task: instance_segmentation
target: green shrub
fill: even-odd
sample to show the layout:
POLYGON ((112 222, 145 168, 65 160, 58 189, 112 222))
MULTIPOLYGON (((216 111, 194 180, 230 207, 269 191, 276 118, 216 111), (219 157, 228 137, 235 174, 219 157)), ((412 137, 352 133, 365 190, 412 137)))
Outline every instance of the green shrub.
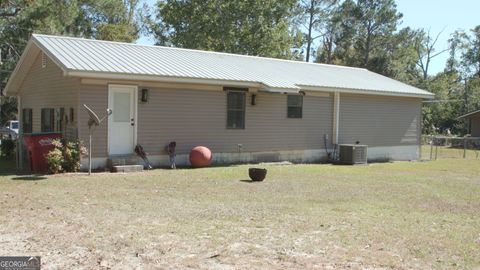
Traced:
POLYGON ((1 141, 0 150, 0 154, 5 157, 7 157, 9 158, 13 156, 15 152, 16 141, 11 139, 5 139, 1 141))
POLYGON ((82 156, 87 154, 86 148, 83 146, 82 142, 78 140, 72 141, 68 141, 61 139, 63 140, 53 140, 52 144, 56 147, 47 154, 47 160, 49 171, 49 173, 70 172, 77 172, 80 168, 81 163, 80 162, 82 156))
POLYGON ((56 148, 52 149, 54 150, 49 151, 47 155, 46 156, 48 167, 48 172, 52 174, 54 174, 58 173, 62 171, 62 165, 64 162, 63 155, 60 149, 56 148))
POLYGON ((63 149, 63 154, 64 158, 63 169, 68 172, 76 172, 80 169, 81 163, 81 156, 83 156, 87 154, 87 150, 86 149, 80 141, 76 140, 77 141, 70 141, 65 143, 65 147, 63 149))

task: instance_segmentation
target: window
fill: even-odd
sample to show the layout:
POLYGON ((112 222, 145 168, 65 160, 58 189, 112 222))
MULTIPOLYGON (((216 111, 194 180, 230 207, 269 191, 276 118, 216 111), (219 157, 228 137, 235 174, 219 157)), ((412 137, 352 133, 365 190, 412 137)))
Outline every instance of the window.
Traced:
POLYGON ((19 127, 19 123, 16 121, 12 121, 11 124, 11 129, 18 129, 19 127))
POLYGON ((54 122, 55 112, 53 108, 43 108, 41 111, 41 132, 53 132, 54 130, 54 122))
POLYGON ((227 91, 227 129, 245 129, 245 106, 246 96, 245 92, 241 91, 227 91))
POLYGON ((287 113, 287 117, 290 118, 302 118, 303 102, 303 96, 301 95, 288 95, 287 98, 287 108, 288 106, 287 113))
POLYGON ((22 129, 23 133, 32 133, 32 109, 28 108, 24 108, 22 111, 22 129))

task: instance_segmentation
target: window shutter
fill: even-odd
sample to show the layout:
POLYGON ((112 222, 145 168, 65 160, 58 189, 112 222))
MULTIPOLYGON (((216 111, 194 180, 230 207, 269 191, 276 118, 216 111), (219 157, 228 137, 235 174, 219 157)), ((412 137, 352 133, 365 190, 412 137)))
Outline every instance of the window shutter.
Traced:
POLYGON ((22 111, 22 132, 25 133, 31 133, 32 131, 32 109, 28 108, 24 108, 22 111))
POLYGON ((45 132, 46 129, 45 124, 45 109, 42 109, 41 112, 41 132, 45 132))
POLYGON ((55 116, 54 109, 50 109, 50 129, 49 131, 51 132, 55 130, 55 116))

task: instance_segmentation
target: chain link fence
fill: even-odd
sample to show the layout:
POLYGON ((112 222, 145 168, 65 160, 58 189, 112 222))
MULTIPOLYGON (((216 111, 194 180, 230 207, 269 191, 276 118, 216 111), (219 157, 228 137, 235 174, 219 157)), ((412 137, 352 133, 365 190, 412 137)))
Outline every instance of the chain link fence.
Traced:
POLYGON ((428 135, 422 135, 422 160, 434 160, 447 158, 458 159, 480 159, 480 137, 454 137, 450 136, 428 135))

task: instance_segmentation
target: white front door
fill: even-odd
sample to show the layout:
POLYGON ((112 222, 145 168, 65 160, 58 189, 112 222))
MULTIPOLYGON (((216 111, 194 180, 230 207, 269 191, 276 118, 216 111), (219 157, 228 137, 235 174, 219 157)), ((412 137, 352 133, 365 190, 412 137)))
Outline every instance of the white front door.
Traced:
POLYGON ((108 108, 112 109, 112 113, 108 119, 108 147, 109 155, 119 155, 132 154, 134 151, 136 136, 136 108, 137 86, 109 85, 108 102, 108 108))

